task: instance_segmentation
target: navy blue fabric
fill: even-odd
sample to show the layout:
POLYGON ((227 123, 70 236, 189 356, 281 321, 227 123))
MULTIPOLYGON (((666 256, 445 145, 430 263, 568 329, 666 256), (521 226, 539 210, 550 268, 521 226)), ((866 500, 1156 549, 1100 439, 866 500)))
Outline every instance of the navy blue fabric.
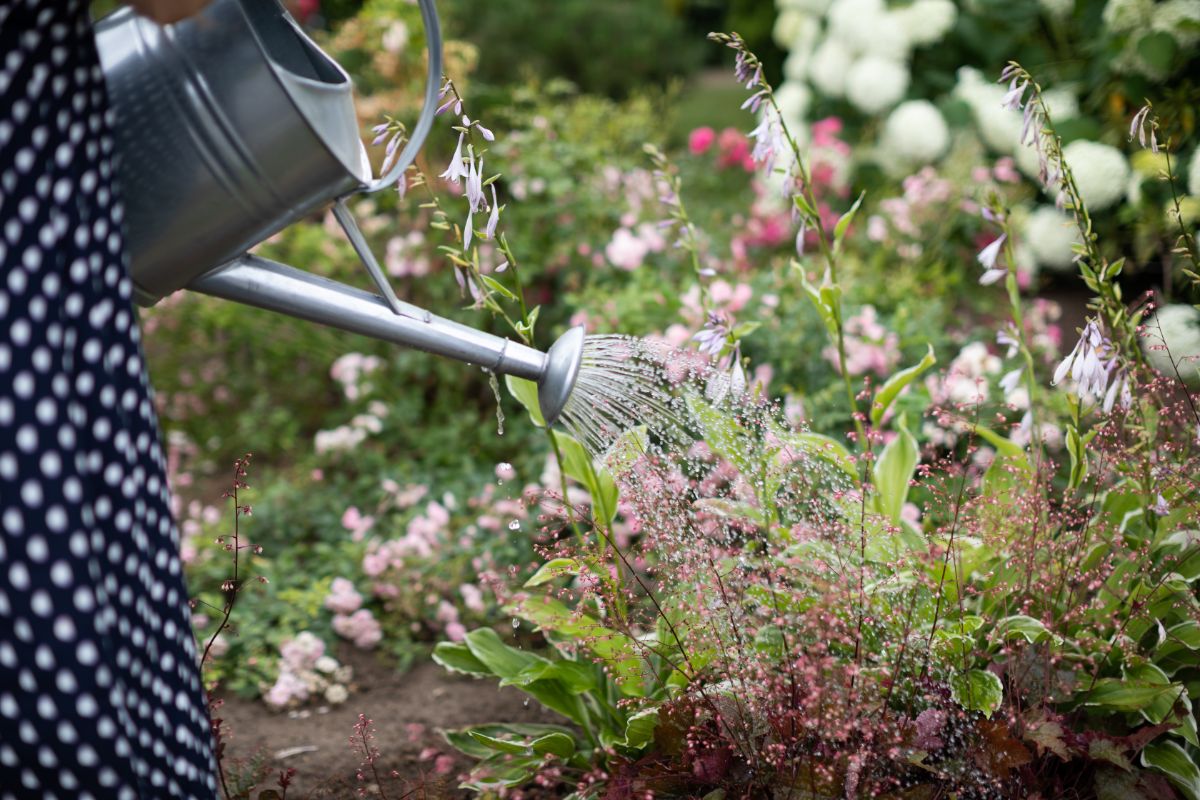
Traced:
POLYGON ((109 110, 85 3, 80 0, 0 0, 0 798, 212 798, 217 796, 210 724, 200 677, 158 429, 140 345, 122 234, 122 211, 113 173, 109 110))

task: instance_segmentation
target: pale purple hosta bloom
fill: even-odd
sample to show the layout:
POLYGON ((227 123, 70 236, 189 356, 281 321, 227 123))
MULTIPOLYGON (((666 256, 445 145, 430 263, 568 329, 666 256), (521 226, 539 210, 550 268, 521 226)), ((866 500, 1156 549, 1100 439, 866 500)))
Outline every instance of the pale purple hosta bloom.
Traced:
POLYGON ((1058 366, 1051 382, 1055 386, 1069 376, 1076 381, 1078 397, 1102 401, 1104 411, 1108 414, 1116 405, 1126 409, 1133 401, 1126 370, 1119 367, 1115 356, 1116 350, 1093 319, 1087 323, 1076 346, 1058 366))
POLYGON ((807 223, 802 221, 796 236, 795 243, 795 248, 798 256, 803 256, 805 251, 805 239, 807 231, 807 223))
POLYGON ((373 126, 371 130, 376 135, 372 142, 372 146, 376 146, 383 142, 387 137, 389 126, 387 122, 373 126))
POLYGON ((1010 358, 1017 354, 1019 350, 1019 341, 1016 336, 1015 327, 1010 323, 997 332, 996 339, 998 344, 1008 348, 1004 358, 1010 358))
POLYGON ((491 212, 484 233, 485 238, 489 240, 493 238, 499 219, 499 205, 494 182, 491 186, 492 201, 491 212))
POLYGON ((460 133, 456 149, 447 168, 439 177, 451 182, 456 183, 462 178, 466 178, 469 174, 468 170, 464 167, 464 159, 462 153, 462 148, 466 134, 460 133))
POLYGON ((1017 110, 1021 108, 1024 94, 1028 85, 1028 81, 1021 81, 1019 77, 1014 77, 1011 82, 1009 90, 1003 97, 1001 103, 1002 107, 1011 110, 1017 110))
POLYGON ((395 184, 397 193, 400 199, 404 199, 406 196, 408 188, 407 173, 402 172, 399 176, 395 184))
POLYGON ((474 208, 470 208, 463 229, 463 247, 464 251, 469 249, 474 235, 473 222, 474 208))
POLYGON ((1162 494, 1158 494, 1157 497, 1156 502, 1152 509, 1156 515, 1162 517, 1170 513, 1171 508, 1162 494))
POLYGON ((760 90, 746 99, 740 107, 743 110, 749 109, 753 113, 757 113, 764 99, 766 99, 766 94, 765 90, 760 90))
POLYGON ((470 206, 471 212, 477 211, 486 205, 486 199, 483 191, 482 183, 483 159, 481 156, 477 163, 472 159, 466 178, 465 190, 470 206))
POLYGON ((1004 392, 1006 396, 1010 395, 1019 387, 1023 370, 1017 368, 1004 375, 999 382, 999 386, 1004 392))
POLYGON ((1003 232, 999 237, 984 248, 977 256, 978 262, 986 269, 979 282, 982 285, 990 285, 1007 276, 1007 270, 1003 266, 997 267, 999 256, 1007 235, 1003 232))
POLYGON ((397 132, 388 143, 385 153, 385 159, 381 167, 381 172, 386 173, 394 162, 399 152, 399 146, 403 137, 401 133, 397 132))
POLYGON ((755 140, 755 145, 751 154, 754 161, 761 165, 767 173, 773 172, 775 161, 786 145, 780 120, 776 111, 772 108, 768 108, 757 126, 747 137, 755 140))
POLYGON ((498 273, 502 273, 506 271, 509 266, 509 262, 506 260, 504 260, 494 268, 494 272, 498 273))
POLYGON ((699 351, 715 357, 719 355, 725 344, 729 330, 721 315, 716 313, 710 313, 704 327, 691 338, 699 343, 699 351))
POLYGON ((745 53, 739 50, 735 58, 735 79, 740 83, 744 85, 746 89, 752 88, 758 80, 761 70, 757 67, 751 67, 745 53))
POLYGON ((1148 125, 1151 106, 1147 103, 1133 116, 1130 127, 1129 136, 1131 142, 1136 136, 1141 147, 1146 148, 1149 140, 1149 148, 1155 153, 1159 153, 1159 145, 1157 141, 1156 128, 1153 123, 1148 125))

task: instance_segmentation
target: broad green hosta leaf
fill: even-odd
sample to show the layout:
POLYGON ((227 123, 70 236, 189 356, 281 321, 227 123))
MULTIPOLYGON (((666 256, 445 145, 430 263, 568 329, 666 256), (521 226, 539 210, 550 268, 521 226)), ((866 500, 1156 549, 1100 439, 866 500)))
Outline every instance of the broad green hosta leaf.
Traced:
POLYGON ((1004 639, 1024 638, 1028 643, 1036 643, 1049 640, 1059 645, 1062 640, 1050 632, 1040 621, 1025 615, 1013 615, 999 620, 996 626, 997 633, 1004 639))
POLYGON ((1165 685, 1155 682, 1105 678, 1097 681, 1094 687, 1083 695, 1082 705, 1091 706, 1124 712, 1139 712, 1151 706, 1162 696, 1175 697, 1179 692, 1178 687, 1169 684, 1165 685))
POLYGON ((534 738, 509 739, 486 735, 475 728, 467 732, 474 740, 495 751, 520 755, 527 755, 531 751, 539 755, 551 754, 567 760, 575 753, 576 745, 574 738, 566 732, 550 732, 534 738))
POLYGON ((552 435, 557 443, 562 460, 562 468, 566 475, 576 480, 587 489, 593 501, 595 517, 605 523, 611 522, 616 515, 618 494, 617 488, 610 474, 602 469, 597 469, 590 456, 582 445, 571 436, 554 430, 552 435))
POLYGON ((1146 720, 1154 724, 1158 724, 1167 721, 1177 721, 1180 726, 1169 732, 1195 744, 1200 744, 1196 740, 1196 727, 1192 712, 1192 705, 1186 689, 1182 684, 1172 683, 1164 671, 1153 664, 1147 664, 1125 667, 1124 672, 1126 680, 1167 687, 1174 690, 1160 695, 1139 711, 1146 720), (1185 713, 1179 716, 1175 715, 1177 706, 1185 713))
POLYGON ((1200 624, 1192 619, 1172 626, 1166 630, 1166 636, 1154 652, 1153 659, 1156 665, 1163 669, 1169 676, 1181 668, 1196 666, 1200 662, 1200 624))
POLYGON ((440 642, 435 646, 433 653, 433 660, 437 663, 450 671, 477 676, 488 676, 493 674, 485 664, 473 655, 465 643, 440 642))
POLYGON ((485 737, 498 740, 507 737, 517 737, 523 740, 535 739, 553 734, 571 736, 570 730, 564 727, 545 724, 494 723, 474 726, 462 729, 442 731, 442 736, 449 744, 465 754, 477 758, 487 758, 495 752, 495 748, 491 747, 473 734, 479 734, 485 737))
POLYGON ((524 584, 525 588, 539 586, 559 577, 578 574, 580 570, 580 564, 573 558, 554 558, 542 565, 524 584))
POLYGON ((979 711, 989 718, 998 710, 1003 699, 1003 686, 998 676, 987 670, 972 669, 964 672, 956 671, 949 679, 953 699, 966 710, 979 711))
POLYGON ((583 644, 612 670, 623 693, 632 696, 644 696, 641 678, 643 662, 639 655, 637 644, 627 635, 606 627, 590 616, 575 612, 564 604, 551 598, 533 598, 508 611, 533 623, 542 629, 570 637, 583 644))
POLYGON ((510 394, 526 409, 535 425, 539 427, 545 427, 545 420, 541 413, 538 401, 538 392, 536 383, 528 380, 507 375, 505 375, 505 384, 510 394))
POLYGON ((878 428, 888 409, 905 387, 936 363, 936 358, 931 344, 926 354, 919 363, 898 372, 887 379, 874 397, 870 415, 872 427, 878 428))
POLYGON ((1184 748, 1170 740, 1160 740, 1151 743, 1144 748, 1141 755, 1141 763, 1147 767, 1163 773, 1187 800, 1200 800, 1200 767, 1184 748))
POLYGON ((630 716, 626 722, 624 740, 613 743, 617 746, 627 748, 631 750, 641 750, 648 746, 653 740, 659 717, 657 709, 645 709, 630 716))
POLYGON ((790 448, 795 453, 801 453, 824 461, 837 467, 857 485, 861 477, 855 467, 855 463, 848 449, 836 440, 820 434, 804 432, 800 433, 786 432, 776 432, 786 448, 790 448))
POLYGON ((743 519, 762 527, 768 527, 770 523, 769 516, 764 510, 746 503, 718 498, 700 498, 693 503, 693 508, 699 511, 730 519, 743 519))
POLYGON ((879 510, 892 525, 899 525, 901 512, 908 495, 910 481, 920 458, 919 448, 915 439, 901 424, 896 438, 885 447, 873 468, 873 475, 879 510))
POLYGON ((753 479, 765 461, 765 454, 760 443, 731 416, 697 397, 687 396, 687 403, 690 415, 701 426, 704 440, 715 453, 729 461, 746 479, 753 479))
POLYGON ((468 632, 465 642, 471 653, 502 681, 515 685, 547 707, 582 725, 587 720, 587 714, 579 697, 567 686, 557 679, 539 680, 526 680, 526 671, 539 665, 551 663, 546 659, 528 652, 511 647, 503 643, 497 633, 488 627, 468 632))

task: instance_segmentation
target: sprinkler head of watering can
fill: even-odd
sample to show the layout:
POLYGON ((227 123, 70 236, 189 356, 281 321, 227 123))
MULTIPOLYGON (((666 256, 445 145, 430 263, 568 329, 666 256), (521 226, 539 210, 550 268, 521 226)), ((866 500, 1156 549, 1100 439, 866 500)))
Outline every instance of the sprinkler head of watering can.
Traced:
POLYGON ((540 410, 547 425, 553 425, 562 412, 576 384, 581 364, 585 334, 582 325, 570 329, 557 340, 546 353, 546 361, 543 375, 538 384, 538 398, 540 410))

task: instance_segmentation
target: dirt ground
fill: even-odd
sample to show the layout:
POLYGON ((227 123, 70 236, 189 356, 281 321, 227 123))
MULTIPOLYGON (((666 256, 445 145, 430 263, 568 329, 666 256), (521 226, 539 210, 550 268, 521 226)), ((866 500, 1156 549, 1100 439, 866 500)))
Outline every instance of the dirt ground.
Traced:
POLYGON ((411 790, 410 798, 466 797, 457 787, 458 777, 471 763, 447 746, 436 731, 487 722, 562 722, 514 688, 499 689, 495 682, 452 675, 428 659, 419 660, 409 672, 400 673, 375 654, 344 647, 338 659, 354 667, 357 689, 345 703, 318 713, 318 707, 310 707, 306 716, 271 711, 261 702, 228 697, 215 714, 229 731, 225 747, 226 777, 232 791, 238 761, 257 755, 265 757, 266 777, 250 795, 256 799, 260 790, 275 788, 279 771, 291 767, 297 770, 287 798, 357 798, 361 787, 367 787, 369 797, 377 797, 370 774, 364 783, 355 778, 362 758, 349 745, 360 712, 372 719, 380 759, 376 765, 386 797, 398 800, 411 790), (393 770, 399 773, 399 778, 389 777, 393 770))

